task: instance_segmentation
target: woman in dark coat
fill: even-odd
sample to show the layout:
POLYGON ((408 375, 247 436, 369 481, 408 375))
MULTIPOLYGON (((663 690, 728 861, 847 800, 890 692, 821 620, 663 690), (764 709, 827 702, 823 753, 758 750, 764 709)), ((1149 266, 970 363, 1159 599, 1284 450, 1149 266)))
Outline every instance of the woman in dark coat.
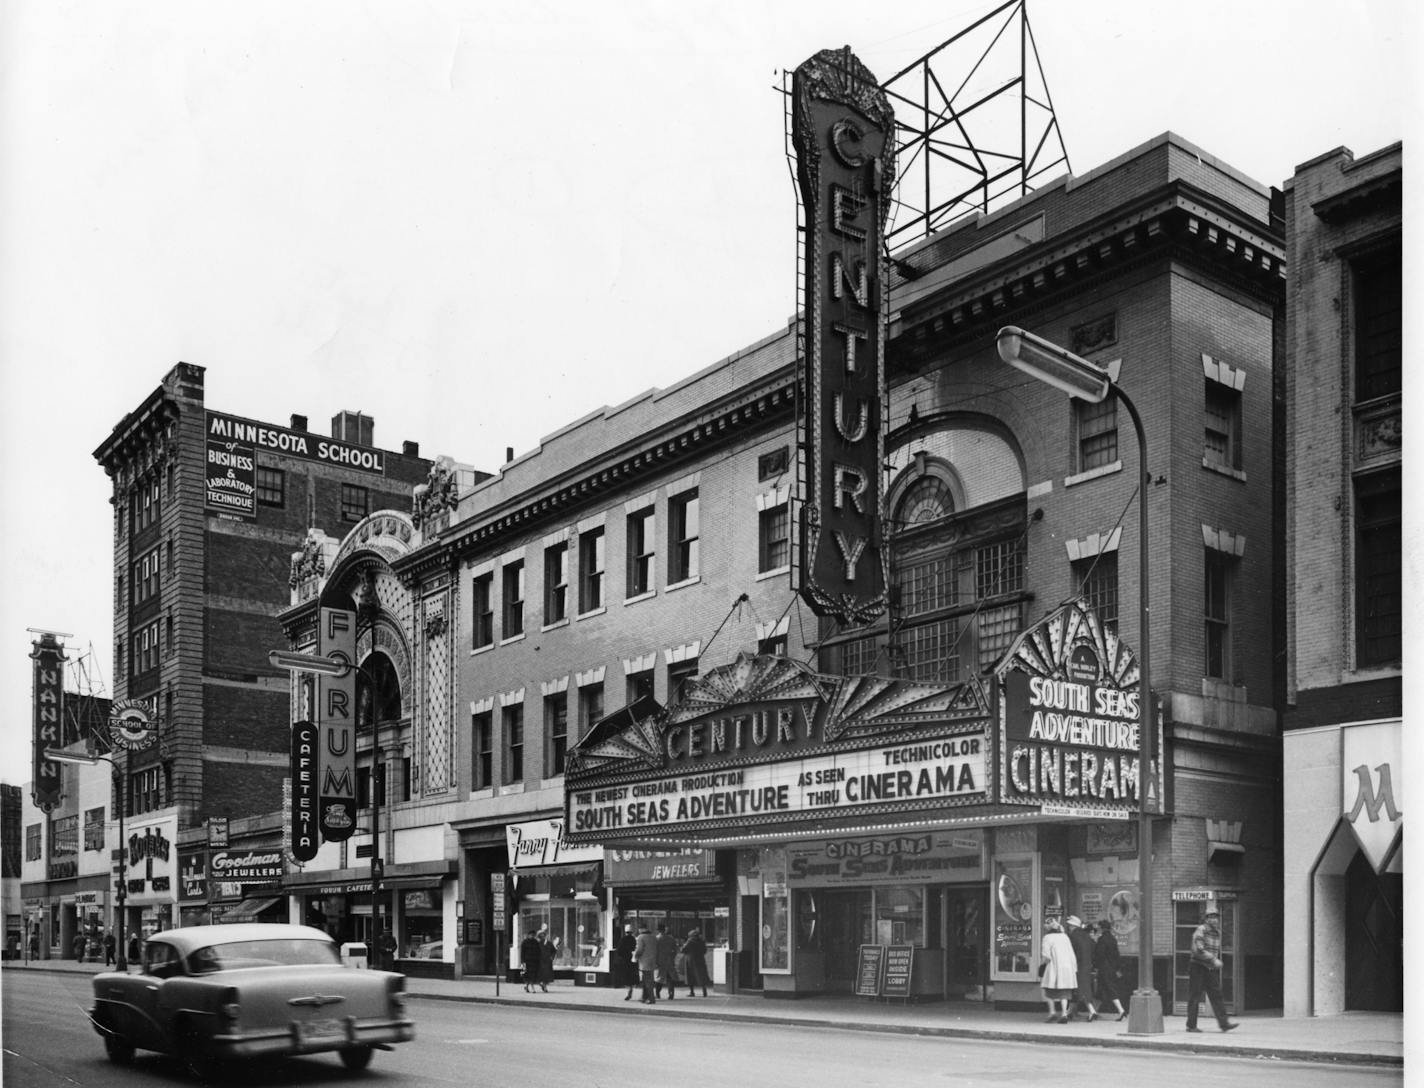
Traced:
POLYGON ((522 939, 520 947, 520 957, 523 974, 524 988, 526 992, 533 992, 532 987, 538 982, 542 956, 542 945, 538 935, 531 932, 522 939))
POLYGON ((1110 1002, 1117 1012, 1119 1022, 1128 1016, 1121 999, 1120 983, 1121 969, 1119 947, 1108 922, 1100 920, 1091 927, 1095 940, 1093 963, 1097 976, 1099 1003, 1104 1009, 1110 1002))
POLYGON ((689 987, 689 996, 696 996, 696 989, 700 984, 703 998, 708 996, 708 987, 709 981, 705 958, 706 946, 699 929, 694 928, 690 932, 681 949, 685 959, 685 978, 689 987))
POLYGON ((633 934, 631 925, 626 925, 623 934, 618 939, 612 952, 614 985, 627 985, 627 994, 624 1000, 631 1000, 633 989, 638 980, 638 972, 634 957, 636 946, 636 939, 633 934))

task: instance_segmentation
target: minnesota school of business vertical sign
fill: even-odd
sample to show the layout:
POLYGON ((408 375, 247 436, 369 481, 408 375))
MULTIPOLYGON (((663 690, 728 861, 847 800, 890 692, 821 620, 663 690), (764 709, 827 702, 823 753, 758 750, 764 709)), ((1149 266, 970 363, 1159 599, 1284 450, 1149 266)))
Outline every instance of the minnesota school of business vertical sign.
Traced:
POLYGON ((806 210, 807 256, 802 294, 806 326, 804 370, 806 401, 799 419, 805 462, 800 524, 799 591, 814 612, 850 625, 870 621, 886 609, 885 557, 880 545, 885 396, 886 263, 883 238, 895 168, 892 108, 872 74, 847 48, 822 51, 798 67, 793 80, 795 146, 799 185, 806 210))

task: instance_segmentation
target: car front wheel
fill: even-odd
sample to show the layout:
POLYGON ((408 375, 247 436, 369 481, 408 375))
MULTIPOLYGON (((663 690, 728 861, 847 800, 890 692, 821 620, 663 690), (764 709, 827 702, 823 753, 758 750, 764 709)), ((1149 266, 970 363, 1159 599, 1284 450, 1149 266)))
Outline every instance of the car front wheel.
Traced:
POLYGON ((341 1060, 346 1069, 356 1072, 362 1071, 368 1067, 373 1056, 373 1048, 369 1046, 357 1046, 340 1049, 339 1053, 341 1060))

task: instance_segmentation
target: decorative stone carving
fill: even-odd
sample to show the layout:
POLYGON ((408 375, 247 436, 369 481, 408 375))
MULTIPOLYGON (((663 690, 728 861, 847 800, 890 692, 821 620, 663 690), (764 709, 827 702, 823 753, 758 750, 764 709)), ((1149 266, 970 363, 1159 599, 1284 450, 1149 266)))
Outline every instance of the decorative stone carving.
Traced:
POLYGON ((430 469, 426 483, 415 488, 413 493, 411 521, 417 530, 421 530, 439 516, 446 514, 455 507, 458 499, 458 481, 454 460, 446 455, 436 458, 430 469))

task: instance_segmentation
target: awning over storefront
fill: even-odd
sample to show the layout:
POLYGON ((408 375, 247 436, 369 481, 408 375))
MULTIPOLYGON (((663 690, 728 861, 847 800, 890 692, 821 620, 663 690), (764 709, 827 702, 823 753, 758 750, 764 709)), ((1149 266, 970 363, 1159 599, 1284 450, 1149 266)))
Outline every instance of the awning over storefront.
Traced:
POLYGON ((518 899, 533 894, 547 894, 554 898, 571 898, 578 892, 593 892, 602 879, 603 862, 522 868, 516 871, 517 881, 511 881, 514 897, 518 899))
POLYGON ((258 920, 258 917, 280 903, 282 899, 275 897, 266 898, 249 898, 244 900, 232 910, 225 913, 221 919, 225 922, 249 922, 258 920))

